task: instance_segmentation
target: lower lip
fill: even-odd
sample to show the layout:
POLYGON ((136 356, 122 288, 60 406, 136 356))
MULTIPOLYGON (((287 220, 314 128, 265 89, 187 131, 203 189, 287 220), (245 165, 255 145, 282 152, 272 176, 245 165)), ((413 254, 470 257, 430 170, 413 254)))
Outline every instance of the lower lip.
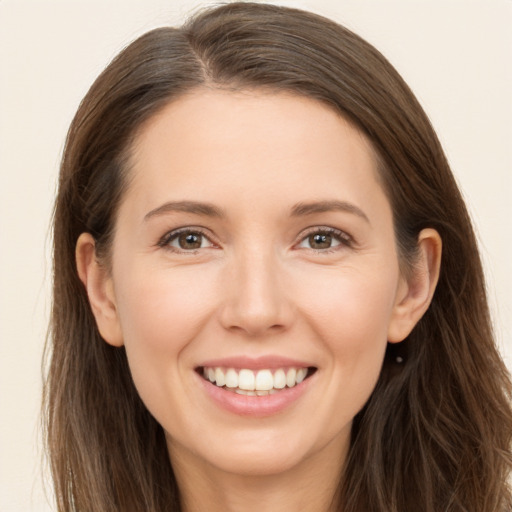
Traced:
POLYGON ((242 395, 217 386, 198 375, 204 389, 211 399, 218 405, 228 411, 241 416, 265 417, 280 413, 289 407, 301 398, 310 386, 310 382, 315 376, 313 375, 291 388, 286 388, 272 395, 258 396, 254 396, 242 395))

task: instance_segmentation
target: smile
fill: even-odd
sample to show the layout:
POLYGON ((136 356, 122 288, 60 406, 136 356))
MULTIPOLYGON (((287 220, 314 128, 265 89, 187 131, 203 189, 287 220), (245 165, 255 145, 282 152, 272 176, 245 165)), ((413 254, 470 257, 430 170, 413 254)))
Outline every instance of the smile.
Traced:
POLYGON ((204 378, 216 386, 238 394, 250 396, 265 396, 275 394, 287 388, 292 388, 299 384, 314 373, 317 368, 309 367, 297 367, 270 369, 262 369, 255 371, 248 369, 240 369, 220 367, 202 367, 202 374, 204 378))

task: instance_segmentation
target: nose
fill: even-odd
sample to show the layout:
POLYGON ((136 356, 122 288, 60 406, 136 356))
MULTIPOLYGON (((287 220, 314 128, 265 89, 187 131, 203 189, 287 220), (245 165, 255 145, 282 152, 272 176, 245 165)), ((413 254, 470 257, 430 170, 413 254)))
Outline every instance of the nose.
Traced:
POLYGON ((250 337, 255 337, 286 330, 292 321, 293 309, 288 296, 281 267, 275 257, 269 254, 262 254, 258 249, 244 251, 243 255, 237 258, 227 271, 227 277, 223 293, 225 298, 220 313, 220 320, 225 329, 232 331, 238 331, 250 337))

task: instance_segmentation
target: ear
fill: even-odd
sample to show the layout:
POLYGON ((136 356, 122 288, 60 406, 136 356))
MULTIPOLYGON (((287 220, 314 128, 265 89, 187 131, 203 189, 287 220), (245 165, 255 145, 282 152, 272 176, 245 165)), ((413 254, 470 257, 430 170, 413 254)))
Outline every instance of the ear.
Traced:
POLYGON ((441 238, 436 230, 428 228, 421 231, 418 237, 418 257, 408 278, 402 277, 399 285, 396 299, 388 331, 388 342, 395 343, 402 341, 407 337, 429 307, 439 278, 442 248, 441 238))
POLYGON ((93 237, 88 233, 82 233, 78 239, 76 246, 76 263, 79 277, 85 287, 98 329, 102 337, 107 343, 118 347, 123 345, 123 339, 117 310, 115 300, 113 282, 109 272, 98 260, 96 256, 95 241, 93 237))

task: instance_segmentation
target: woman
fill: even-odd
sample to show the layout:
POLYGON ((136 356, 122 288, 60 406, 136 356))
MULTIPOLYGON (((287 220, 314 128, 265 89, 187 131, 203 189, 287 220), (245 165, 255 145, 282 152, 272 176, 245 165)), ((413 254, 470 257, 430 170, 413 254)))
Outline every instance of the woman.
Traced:
POLYGON ((71 126, 63 158, 54 224, 55 266, 51 364, 47 382, 48 444, 60 510, 233 510, 398 511, 505 511, 512 504, 506 482, 510 467, 510 383, 493 341, 480 262, 468 215, 436 136, 418 102, 390 64, 364 40, 330 21, 302 11, 265 5, 236 3, 203 12, 180 29, 162 28, 146 34, 125 49, 93 84, 71 126))

